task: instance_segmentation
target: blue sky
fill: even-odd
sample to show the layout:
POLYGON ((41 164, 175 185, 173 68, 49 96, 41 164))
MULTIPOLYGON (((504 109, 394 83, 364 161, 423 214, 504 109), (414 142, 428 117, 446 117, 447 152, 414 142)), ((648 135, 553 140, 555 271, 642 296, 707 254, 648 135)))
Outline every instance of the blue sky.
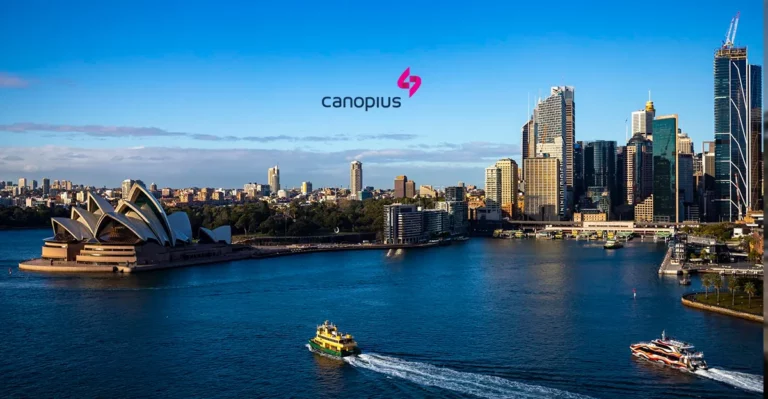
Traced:
POLYGON ((266 182, 266 167, 279 163, 283 185, 296 186, 306 179, 318 186, 348 186, 349 161, 357 158, 364 163, 364 184, 390 188, 395 175, 406 174, 418 184, 450 185, 459 180, 482 185, 483 168, 501 157, 519 158, 520 128, 527 119, 528 99, 547 95, 551 86, 567 84, 576 88, 576 140, 624 140, 626 118, 644 105, 650 89, 658 114, 679 113, 680 126, 693 137, 697 149, 713 137, 712 58, 737 10, 741 12, 736 43, 748 46, 750 62, 762 65, 762 6, 756 1, 710 2, 574 2, 505 2, 477 4, 441 2, 287 2, 283 4, 202 2, 133 2, 120 5, 86 1, 64 2, 25 1, 6 4, 0 16, 0 151, 0 179, 65 178, 86 184, 114 186, 128 176, 164 186, 236 187, 250 181, 266 182), (322 108, 323 96, 403 96, 402 108, 370 110, 322 108), (395 82, 406 67, 422 78, 422 87, 411 99, 395 82))

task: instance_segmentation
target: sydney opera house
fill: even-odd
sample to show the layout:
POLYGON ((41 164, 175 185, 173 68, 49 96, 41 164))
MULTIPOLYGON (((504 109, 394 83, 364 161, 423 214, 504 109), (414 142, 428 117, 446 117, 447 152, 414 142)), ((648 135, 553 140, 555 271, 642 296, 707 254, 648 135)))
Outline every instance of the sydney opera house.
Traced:
POLYGON ((245 257, 245 253, 233 254, 230 226, 223 226, 213 230, 199 228, 198 241, 194 242, 190 221, 187 214, 183 212, 167 214, 160 203, 143 185, 135 184, 131 187, 127 200, 119 200, 115 208, 103 197, 87 192, 86 208, 72 207, 70 218, 52 218, 53 237, 44 240, 41 258, 21 263, 21 269, 53 271, 121 271, 128 272, 211 262, 245 257))

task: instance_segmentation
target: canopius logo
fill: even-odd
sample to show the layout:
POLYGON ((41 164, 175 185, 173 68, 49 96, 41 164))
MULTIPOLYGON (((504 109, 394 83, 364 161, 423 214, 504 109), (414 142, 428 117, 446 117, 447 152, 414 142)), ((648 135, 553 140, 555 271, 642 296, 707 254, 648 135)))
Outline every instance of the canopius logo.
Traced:
MULTIPOLYGON (((364 108, 366 112, 371 108, 401 108, 401 97, 382 97, 358 96, 354 97, 350 96, 327 96, 322 98, 321 102, 324 108, 364 108)), ((397 80, 398 87, 402 89, 408 89, 409 95, 409 99, 417 92, 421 85, 422 80, 420 76, 410 75, 410 67, 407 67, 397 80)))
POLYGON ((419 88, 421 84, 421 77, 414 75, 410 75, 410 67, 408 67, 400 76, 397 82, 398 86, 403 89, 409 89, 409 98, 413 96, 419 88), (406 79, 409 79, 409 82, 406 82, 406 79))

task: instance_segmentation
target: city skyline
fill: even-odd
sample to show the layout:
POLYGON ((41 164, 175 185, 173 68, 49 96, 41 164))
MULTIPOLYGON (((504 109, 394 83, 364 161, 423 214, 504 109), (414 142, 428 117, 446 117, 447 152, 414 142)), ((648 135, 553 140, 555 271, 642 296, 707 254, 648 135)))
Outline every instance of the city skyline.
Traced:
MULTIPOLYGON (((216 10, 217 18, 231 18, 229 26, 218 23, 209 41, 193 31, 183 38, 158 24, 172 9, 144 17, 148 32, 123 34, 122 22, 105 31, 93 20, 83 41, 74 40, 81 32, 57 28, 63 23, 76 23, 85 18, 75 6, 55 10, 33 23, 34 7, 16 4, 10 8, 0 32, 9 36, 21 24, 47 23, 45 31, 0 44, 9 59, 0 69, 0 145, 0 166, 5 180, 58 176, 96 186, 113 185, 132 175, 171 186, 239 187, 250 181, 263 183, 264 170, 279 163, 285 187, 297 187, 305 180, 320 186, 347 186, 349 163, 356 159, 366 164, 365 185, 386 188, 396 175, 405 174, 422 183, 448 187, 460 180, 482 186, 482 170, 497 159, 512 157, 522 166, 520 128, 528 119, 528 109, 553 86, 573 86, 579 93, 577 141, 625 140, 625 121, 646 102, 649 89, 659 114, 679 114, 681 128, 691 136, 697 149, 701 142, 713 140, 712 55, 721 42, 733 14, 742 11, 736 45, 748 46, 750 63, 762 65, 761 13, 756 4, 746 2, 708 7, 704 10, 684 4, 663 5, 676 24, 660 30, 652 6, 615 18, 616 10, 603 9, 585 14, 572 4, 582 22, 566 20, 560 28, 548 28, 540 14, 507 4, 462 11, 478 18, 462 26, 473 34, 449 34, 451 23, 389 12, 358 22, 373 31, 362 39, 340 38, 335 46, 318 40, 339 32, 324 25, 317 39, 301 39, 316 23, 310 23, 283 37, 271 35, 269 44, 259 40, 275 22, 252 28, 239 13, 216 10), (402 108, 382 110, 324 109, 319 100, 325 95, 402 96, 405 101, 402 108), (422 88, 410 99, 394 83, 406 66, 423 79, 422 88), (62 30, 50 55, 27 54, 26 48, 39 46, 48 29, 62 30), (533 16, 520 24, 507 24, 503 19, 525 11, 533 16), (519 66, 513 61, 519 51, 530 51, 530 62, 519 66), (395 17, 403 31, 384 34, 395 17), (112 168, 93 168, 108 162, 112 168), (668 63, 650 62, 663 57, 668 63)), ((128 10, 97 10, 89 15, 119 11, 139 19, 140 7, 128 10)), ((446 20, 462 21, 456 11, 439 11, 446 20)), ((192 22, 205 16, 191 13, 192 22)), ((311 13, 296 17, 305 21, 311 13)))

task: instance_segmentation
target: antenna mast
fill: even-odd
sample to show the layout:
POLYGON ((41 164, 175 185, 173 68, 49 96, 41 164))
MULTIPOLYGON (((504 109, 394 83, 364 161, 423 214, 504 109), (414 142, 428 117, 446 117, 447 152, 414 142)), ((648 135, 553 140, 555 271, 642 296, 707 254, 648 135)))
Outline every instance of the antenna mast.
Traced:
POLYGON ((627 121, 628 123, 628 119, 629 118, 625 119, 625 140, 627 143, 629 139, 628 136, 628 126, 627 121))

